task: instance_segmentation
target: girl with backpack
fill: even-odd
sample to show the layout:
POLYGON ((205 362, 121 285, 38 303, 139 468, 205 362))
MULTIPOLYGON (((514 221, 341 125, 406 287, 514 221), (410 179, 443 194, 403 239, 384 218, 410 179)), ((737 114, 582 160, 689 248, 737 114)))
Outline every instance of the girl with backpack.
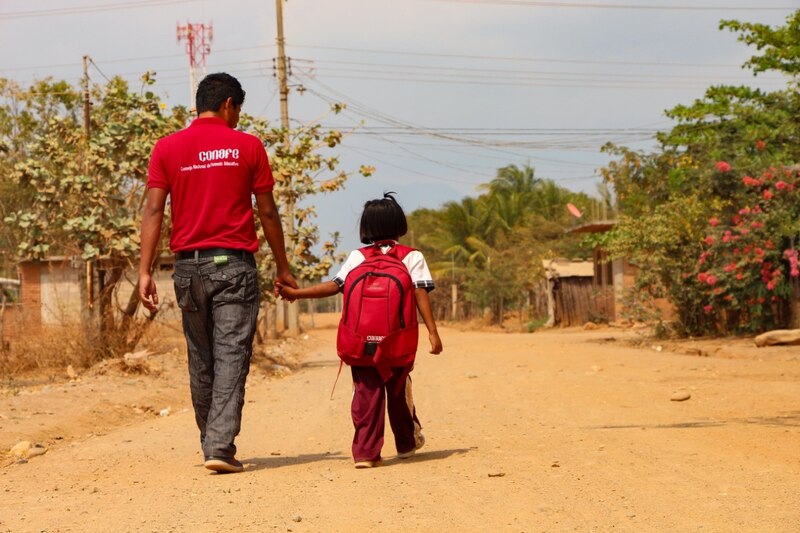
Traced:
POLYGON ((422 318, 428 331, 432 354, 442 353, 442 343, 437 330, 428 295, 434 284, 422 253, 397 242, 407 231, 407 222, 404 212, 391 193, 385 193, 383 198, 366 202, 360 221, 360 241, 367 246, 353 251, 333 279, 310 287, 296 289, 276 282, 276 293, 288 300, 331 296, 341 291, 343 295, 343 308, 337 338, 337 351, 342 361, 351 367, 354 389, 351 411, 355 432, 352 449, 356 468, 370 468, 380 464, 384 435, 384 403, 388 406, 389 422, 394 435, 398 458, 410 458, 425 442, 412 399, 410 373, 414 366, 418 337, 417 310, 422 318))

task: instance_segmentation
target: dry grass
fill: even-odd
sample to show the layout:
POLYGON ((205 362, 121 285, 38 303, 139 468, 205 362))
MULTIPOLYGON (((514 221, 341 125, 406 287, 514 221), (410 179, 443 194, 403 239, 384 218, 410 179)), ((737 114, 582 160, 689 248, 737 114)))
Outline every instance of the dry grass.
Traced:
POLYGON ((24 330, 16 333, 12 339, 7 339, 5 344, 0 351, 0 378, 7 379, 20 376, 30 372, 53 369, 64 369, 71 365, 76 368, 85 368, 94 364, 97 360, 83 342, 83 335, 78 325, 41 328, 37 331, 24 330))
MULTIPOLYGON (((87 343, 80 325, 71 325, 42 327, 35 331, 20 329, 0 347, 0 380, 23 379, 27 376, 58 375, 66 375, 65 371, 69 365, 77 370, 90 368, 105 360, 120 365, 120 369, 129 373, 157 373, 157 369, 145 368, 135 368, 138 363, 131 361, 126 362, 122 357, 108 357, 108 350, 87 343)), ((155 322, 149 329, 140 341, 138 349, 148 349, 152 352, 167 352, 184 343, 180 325, 155 322)))

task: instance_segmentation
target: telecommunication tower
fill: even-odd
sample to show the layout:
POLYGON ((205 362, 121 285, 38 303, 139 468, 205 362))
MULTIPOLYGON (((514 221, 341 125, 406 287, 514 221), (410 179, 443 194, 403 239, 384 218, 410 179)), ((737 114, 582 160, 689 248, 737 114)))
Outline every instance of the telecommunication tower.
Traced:
POLYGON ((197 71, 199 66, 204 77, 206 70, 206 56, 210 54, 213 37, 213 28, 212 24, 196 23, 187 22, 186 25, 182 25, 178 22, 176 28, 176 34, 178 43, 186 39, 186 52, 189 58, 190 92, 190 111, 194 112, 196 108, 195 98, 196 88, 198 82, 197 71))

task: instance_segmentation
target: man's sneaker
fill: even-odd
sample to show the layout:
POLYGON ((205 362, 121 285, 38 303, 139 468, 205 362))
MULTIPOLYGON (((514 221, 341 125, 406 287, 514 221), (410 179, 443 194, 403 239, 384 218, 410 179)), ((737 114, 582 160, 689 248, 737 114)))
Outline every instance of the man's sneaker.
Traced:
POLYGON ((243 464, 239 461, 232 457, 229 458, 225 457, 205 457, 204 467, 210 470, 220 473, 235 473, 242 472, 244 468, 243 464))
POLYGON ((419 432, 416 442, 416 447, 409 451, 397 454, 397 458, 402 459, 410 458, 415 455, 416 451, 424 446, 425 442, 425 438, 423 434, 419 432))
POLYGON ((359 461, 355 462, 355 468, 358 469, 371 468, 379 466, 381 462, 380 460, 372 461, 366 460, 368 461, 359 461))

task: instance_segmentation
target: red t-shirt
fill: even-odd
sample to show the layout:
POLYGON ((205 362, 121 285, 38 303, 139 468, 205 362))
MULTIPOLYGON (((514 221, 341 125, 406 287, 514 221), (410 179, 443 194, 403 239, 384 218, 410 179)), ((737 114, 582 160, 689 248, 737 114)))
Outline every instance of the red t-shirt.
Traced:
POLYGON ((175 252, 217 247, 239 249, 256 252, 258 244, 252 209, 252 194, 273 191, 274 181, 265 148, 257 137, 230 128, 224 120, 212 117, 195 119, 189 127, 159 140, 153 150, 149 167, 148 187, 166 190, 170 196, 172 219, 170 249, 175 252))

